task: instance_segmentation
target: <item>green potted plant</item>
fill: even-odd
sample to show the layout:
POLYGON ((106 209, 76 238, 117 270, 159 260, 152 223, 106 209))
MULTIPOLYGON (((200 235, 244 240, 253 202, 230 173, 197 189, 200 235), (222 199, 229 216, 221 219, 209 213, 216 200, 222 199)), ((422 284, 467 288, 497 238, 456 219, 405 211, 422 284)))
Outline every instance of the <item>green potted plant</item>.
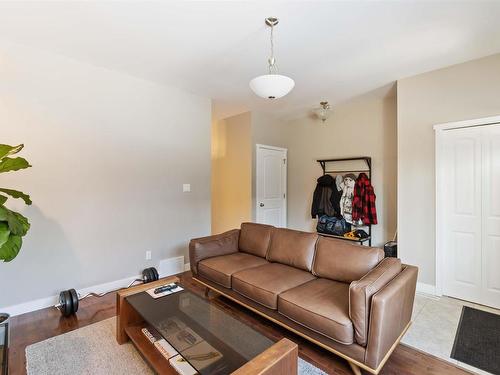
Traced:
MULTIPOLYGON (((22 237, 26 235, 30 227, 28 219, 21 214, 7 208, 5 204, 9 198, 21 199, 28 205, 32 204, 30 197, 24 193, 16 190, 5 188, 0 188, 0 261, 9 262, 13 260, 18 254, 22 245, 22 237)), ((23 144, 15 146, 0 144, 0 173, 12 172, 31 167, 27 160, 21 157, 10 157, 21 151, 24 146, 23 144)), ((8 351, 9 325, 9 315, 0 313, 0 348, 2 352, 0 354, 0 366, 1 374, 7 374, 8 369, 7 356, 8 351)))
MULTIPOLYGON (((28 205, 32 204, 30 196, 20 191, 6 188, 0 188, 0 261, 9 262, 13 260, 18 254, 22 245, 22 237, 26 235, 30 227, 28 219, 22 215, 7 208, 5 204, 9 198, 22 199, 28 205)), ((0 144, 0 173, 12 172, 31 167, 27 160, 21 157, 11 157, 23 149, 23 144, 15 146, 0 144)))

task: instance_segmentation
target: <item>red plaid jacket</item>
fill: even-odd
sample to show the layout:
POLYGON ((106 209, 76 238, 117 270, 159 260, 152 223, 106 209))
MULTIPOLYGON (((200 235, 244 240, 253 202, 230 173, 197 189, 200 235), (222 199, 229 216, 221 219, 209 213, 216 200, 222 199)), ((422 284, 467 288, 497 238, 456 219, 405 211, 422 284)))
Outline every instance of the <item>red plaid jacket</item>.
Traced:
POLYGON ((377 224, 377 216, 375 202, 376 197, 372 186, 368 177, 365 173, 361 173, 356 181, 354 188, 354 193, 352 205, 352 217, 353 221, 361 220, 366 225, 373 224, 377 224))

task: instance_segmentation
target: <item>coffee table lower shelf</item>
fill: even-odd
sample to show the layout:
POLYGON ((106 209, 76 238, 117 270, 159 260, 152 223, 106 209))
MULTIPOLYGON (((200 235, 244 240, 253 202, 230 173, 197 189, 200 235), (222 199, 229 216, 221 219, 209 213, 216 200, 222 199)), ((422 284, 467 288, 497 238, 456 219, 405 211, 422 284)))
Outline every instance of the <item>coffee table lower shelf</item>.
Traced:
POLYGON ((125 332, 134 345, 144 358, 148 364, 152 367, 157 374, 164 375, 176 375, 177 373, 172 367, 169 362, 156 348, 147 338, 142 332, 143 325, 132 325, 125 328, 125 332))
MULTIPOLYGON (((162 375, 177 375, 176 370, 171 366, 169 362, 156 348, 140 330, 146 326, 146 324, 140 314, 127 302, 126 297, 136 293, 140 293, 149 288, 154 287, 171 282, 177 282, 179 281, 175 276, 145 285, 140 285, 117 292, 117 332, 117 343, 122 344, 130 340, 146 361, 157 374, 162 375)), ((296 375, 298 364, 298 345, 295 343, 285 338, 279 341, 232 373, 232 375, 296 375)))

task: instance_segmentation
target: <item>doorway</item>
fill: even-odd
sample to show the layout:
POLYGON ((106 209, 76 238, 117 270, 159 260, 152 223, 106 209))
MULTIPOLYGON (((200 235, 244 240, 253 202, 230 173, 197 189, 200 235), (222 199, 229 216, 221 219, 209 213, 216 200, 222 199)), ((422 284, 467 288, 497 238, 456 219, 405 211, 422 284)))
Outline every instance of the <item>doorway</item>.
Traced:
POLYGON ((500 118, 495 122, 490 119, 486 121, 465 122, 436 126, 436 205, 437 209, 436 222, 436 285, 438 293, 489 306, 500 308, 500 273, 497 268, 500 262, 500 118))
POLYGON ((287 149, 271 146, 256 144, 256 180, 255 184, 256 188, 256 222, 281 227, 287 227, 287 149))

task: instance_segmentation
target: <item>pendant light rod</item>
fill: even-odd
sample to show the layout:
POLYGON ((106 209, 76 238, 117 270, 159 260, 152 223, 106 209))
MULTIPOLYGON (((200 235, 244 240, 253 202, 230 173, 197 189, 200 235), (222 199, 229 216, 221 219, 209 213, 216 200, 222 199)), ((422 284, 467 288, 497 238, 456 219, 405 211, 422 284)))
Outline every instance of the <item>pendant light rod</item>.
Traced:
POLYGON ((279 23, 279 19, 275 17, 269 17, 265 19, 265 24, 271 28, 270 37, 271 54, 268 60, 268 66, 269 74, 277 74, 277 71, 276 60, 274 56, 274 27, 279 23))

